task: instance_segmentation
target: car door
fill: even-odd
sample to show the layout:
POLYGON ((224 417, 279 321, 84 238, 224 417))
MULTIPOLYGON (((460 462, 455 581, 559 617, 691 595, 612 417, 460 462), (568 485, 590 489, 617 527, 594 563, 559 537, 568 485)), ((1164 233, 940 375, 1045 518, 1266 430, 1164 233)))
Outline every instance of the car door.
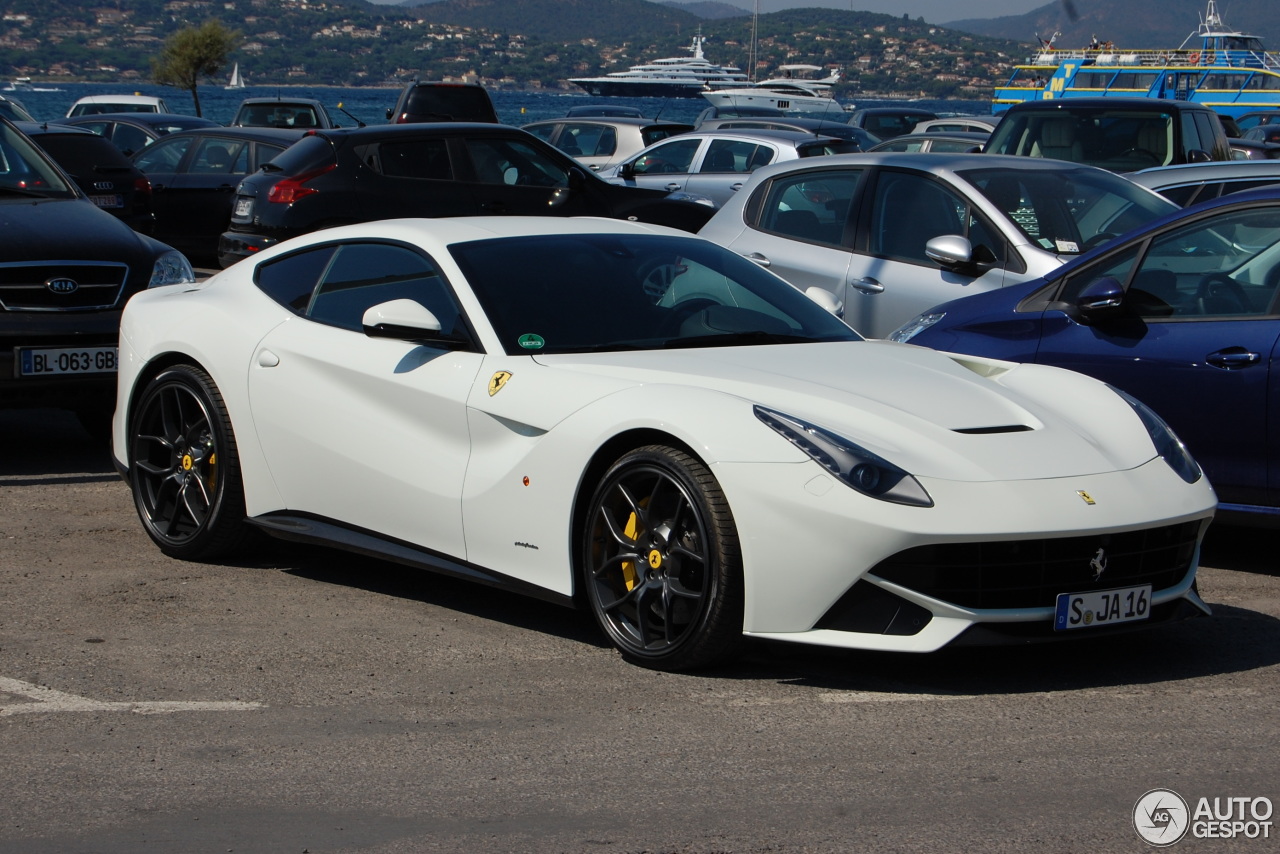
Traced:
POLYGON ((727 243, 727 247, 773 272, 802 290, 818 286, 844 299, 851 252, 847 240, 850 218, 865 170, 856 166, 790 171, 776 177, 763 188, 758 204, 754 197, 746 207, 746 227, 727 243))
POLYGON ((500 136, 476 136, 458 139, 465 148, 470 174, 466 175, 460 166, 459 173, 474 198, 479 213, 503 215, 605 215, 590 194, 575 192, 571 186, 571 169, 578 168, 564 155, 560 161, 527 140, 500 136))
MULTIPOLYGON (((343 205, 356 207, 347 211, 331 210, 328 215, 334 218, 371 219, 411 216, 433 217, 474 215, 480 212, 470 185, 459 179, 450 150, 450 140, 447 136, 434 135, 415 138, 392 138, 354 148, 355 162, 349 166, 345 160, 337 172, 346 176, 347 184, 355 191, 344 194, 343 205)), ((466 156, 459 146, 458 156, 466 156)))
POLYGON ((152 205, 155 216, 155 237, 190 255, 198 242, 189 237, 188 221, 190 200, 179 187, 175 186, 190 152, 198 142, 198 136, 178 134, 156 142, 134 155, 133 164, 145 173, 152 186, 152 205))
POLYGON ((281 498, 288 510, 334 520, 464 559, 461 500, 463 479, 470 453, 466 403, 483 359, 481 353, 365 335, 360 322, 367 308, 394 299, 412 299, 433 312, 444 331, 469 335, 456 299, 431 259, 405 246, 368 242, 311 249, 262 266, 257 285, 299 317, 277 325, 261 342, 249 367, 249 391, 257 435, 281 498))
POLYGON ((1110 382, 1148 404, 1168 422, 1201 464, 1224 503, 1275 504, 1280 497, 1276 431, 1268 425, 1280 414, 1280 401, 1272 371, 1280 332, 1276 293, 1280 277, 1280 205, 1226 211, 1169 229, 1142 246, 1082 270, 1066 281, 1059 299, 1069 303, 1088 284, 1108 275, 1128 285, 1125 315, 1085 325, 1052 308, 1045 312, 1038 361, 1077 370, 1110 382))
POLYGON ((726 203, 747 181, 752 171, 775 161, 778 156, 778 146, 741 138, 728 137, 710 139, 695 171, 687 177, 685 188, 687 192, 712 198, 718 208, 726 203))
POLYGON ((847 321, 866 336, 883 337, 931 306, 974 293, 1001 287, 1005 282, 1005 242, 996 228, 956 189, 924 172, 879 168, 863 199, 844 294, 847 321), (971 241, 977 263, 963 268, 944 268, 925 254, 928 240, 945 235, 959 235, 971 241))
MULTIPOLYGON (((202 136, 196 143, 169 184, 166 194, 168 234, 177 234, 193 248, 193 253, 204 257, 215 252, 218 236, 226 230, 231 214, 235 188, 241 178, 252 171, 253 163, 251 145, 249 139, 214 136, 202 136)), ((167 238, 157 233, 162 241, 167 238)))
POLYGON ((705 138, 691 137, 675 137, 650 147, 625 163, 619 170, 619 178, 613 179, 615 183, 674 192, 683 189, 700 160, 699 154, 709 141, 705 138), (622 175, 624 168, 628 174, 622 175))

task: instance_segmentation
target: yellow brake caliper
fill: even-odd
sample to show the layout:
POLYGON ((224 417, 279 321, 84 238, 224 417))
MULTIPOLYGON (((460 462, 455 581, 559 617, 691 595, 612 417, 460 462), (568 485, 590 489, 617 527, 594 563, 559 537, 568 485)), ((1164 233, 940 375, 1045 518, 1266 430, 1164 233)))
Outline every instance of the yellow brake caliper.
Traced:
MULTIPOLYGON (((628 591, 632 590, 638 582, 638 577, 634 561, 623 561, 621 565, 623 571, 625 583, 628 591)), ((638 514, 632 512, 624 529, 624 533, 633 543, 637 541, 639 532, 638 514)))

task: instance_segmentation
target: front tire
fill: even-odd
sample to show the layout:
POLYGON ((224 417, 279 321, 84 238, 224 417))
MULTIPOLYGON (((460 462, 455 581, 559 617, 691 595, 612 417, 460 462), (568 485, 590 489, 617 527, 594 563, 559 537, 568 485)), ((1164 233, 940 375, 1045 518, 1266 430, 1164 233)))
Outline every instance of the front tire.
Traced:
POLYGON ((585 592, 595 619, 627 661, 658 670, 682 670, 703 667, 731 658, 742 639, 744 597, 739 540, 727 500, 714 476, 702 463, 685 452, 655 444, 629 452, 610 466, 590 500, 580 557, 585 592))
POLYGON ((137 511, 149 536, 167 555, 184 560, 206 560, 230 553, 244 544, 251 532, 245 520, 245 502, 234 433, 221 394, 207 372, 190 365, 178 365, 164 370, 146 386, 129 424, 130 481, 137 511))

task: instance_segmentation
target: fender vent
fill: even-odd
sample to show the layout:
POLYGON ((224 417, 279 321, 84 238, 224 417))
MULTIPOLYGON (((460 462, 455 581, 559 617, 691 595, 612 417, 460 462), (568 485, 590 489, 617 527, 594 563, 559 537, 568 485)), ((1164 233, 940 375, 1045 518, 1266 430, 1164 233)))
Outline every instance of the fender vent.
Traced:
POLYGON ((954 432, 965 434, 992 434, 1009 433, 1030 431, 1034 428, 1026 425, 1004 425, 1002 426, 976 427, 968 428, 956 428, 954 432))

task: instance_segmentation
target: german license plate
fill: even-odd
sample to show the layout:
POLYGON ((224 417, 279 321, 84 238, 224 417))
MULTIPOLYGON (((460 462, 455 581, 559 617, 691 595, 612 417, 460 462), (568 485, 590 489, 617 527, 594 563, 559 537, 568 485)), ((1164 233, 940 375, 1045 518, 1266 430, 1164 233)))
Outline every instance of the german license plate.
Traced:
POLYGON ((248 217, 253 207, 253 198, 241 198, 236 201, 235 205, 234 216, 239 217, 248 217))
POLYGON ((1098 627, 1127 622, 1143 620, 1149 618, 1151 603, 1151 585, 1080 593, 1069 593, 1059 594, 1056 601, 1055 630, 1067 630, 1098 627))
POLYGON ((19 349, 19 376, 43 376, 65 374, 82 374, 113 373, 117 371, 118 355, 118 347, 99 347, 95 348, 55 348, 19 349))
POLYGON ((114 195, 91 195, 89 198, 94 204, 101 208, 120 208, 124 205, 122 196, 118 194, 114 195))

